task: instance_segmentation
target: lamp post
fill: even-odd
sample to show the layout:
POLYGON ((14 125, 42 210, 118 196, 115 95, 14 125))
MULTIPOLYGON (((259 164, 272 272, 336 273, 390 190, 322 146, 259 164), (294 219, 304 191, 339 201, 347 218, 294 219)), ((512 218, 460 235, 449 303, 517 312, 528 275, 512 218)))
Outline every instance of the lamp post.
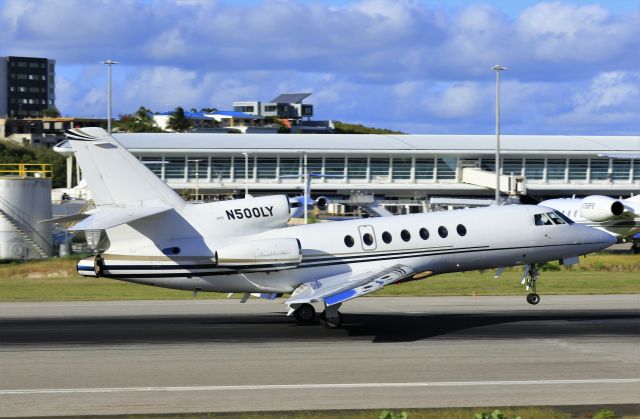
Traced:
POLYGON ((308 224, 308 201, 310 197, 310 186, 308 174, 307 153, 303 153, 303 169, 304 191, 304 210, 303 208, 304 214, 304 224, 308 224))
POLYGON ((111 66, 119 63, 113 60, 109 59, 101 63, 108 65, 108 76, 107 97, 108 101, 107 106, 107 118, 108 116, 107 125, 107 132, 111 135, 111 119, 112 121, 111 110, 111 71, 111 66))
POLYGON ((199 195, 199 163, 204 160, 202 159, 189 159, 188 162, 194 162, 195 164, 195 200, 198 201, 199 195))
POLYGON ((249 164, 248 153, 244 152, 241 154, 244 156, 245 160, 245 198, 248 198, 249 193, 248 192, 248 187, 249 177, 248 179, 249 164))
POLYGON ((499 86, 500 82, 500 72, 509 68, 498 65, 494 65, 491 69, 495 71, 496 75, 496 150, 495 163, 496 177, 495 200, 496 205, 500 205, 500 90, 499 86))

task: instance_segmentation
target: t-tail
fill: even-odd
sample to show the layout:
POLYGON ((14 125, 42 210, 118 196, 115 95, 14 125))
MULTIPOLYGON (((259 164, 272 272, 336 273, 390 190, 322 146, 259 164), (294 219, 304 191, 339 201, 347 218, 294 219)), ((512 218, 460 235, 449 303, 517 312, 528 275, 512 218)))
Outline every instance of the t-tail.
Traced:
POLYGON ((89 187, 96 206, 115 206, 119 207, 140 205, 144 203, 162 205, 179 210, 184 207, 185 202, 181 197, 154 174, 102 128, 70 129, 66 134, 89 187))
MULTIPOLYGON (((70 230, 103 230, 133 221, 173 210, 181 212, 186 204, 180 196, 154 174, 102 128, 98 128, 69 129, 66 134, 97 208, 84 214, 87 218, 70 228, 70 230)), ((55 222, 64 222, 64 219, 56 219, 55 222)))

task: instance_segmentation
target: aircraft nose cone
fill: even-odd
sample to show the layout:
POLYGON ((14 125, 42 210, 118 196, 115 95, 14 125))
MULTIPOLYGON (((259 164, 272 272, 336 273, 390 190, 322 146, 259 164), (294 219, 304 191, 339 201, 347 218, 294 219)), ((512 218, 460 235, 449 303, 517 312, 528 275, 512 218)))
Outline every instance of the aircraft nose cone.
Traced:
POLYGON ((600 230, 594 228, 590 228, 585 238, 587 243, 593 244, 594 248, 591 252, 602 250, 616 243, 617 241, 616 237, 610 234, 600 230))

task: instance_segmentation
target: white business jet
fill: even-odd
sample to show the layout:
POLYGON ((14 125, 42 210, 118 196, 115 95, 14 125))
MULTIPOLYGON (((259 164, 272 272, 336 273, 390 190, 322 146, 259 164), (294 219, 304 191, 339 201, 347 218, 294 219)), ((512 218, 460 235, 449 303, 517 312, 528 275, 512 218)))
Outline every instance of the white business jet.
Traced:
POLYGON ((610 234, 574 223, 562 214, 540 206, 505 206, 365 219, 286 227, 289 216, 289 202, 286 196, 271 196, 189 205, 101 128, 71 129, 67 135, 97 206, 70 230, 105 230, 111 244, 106 251, 78 262, 78 272, 85 276, 111 278, 137 283, 184 290, 244 293, 243 303, 252 292, 269 299, 287 293, 288 313, 302 323, 313 321, 316 313, 313 304, 325 306, 319 318, 326 327, 335 328, 341 325, 342 317, 338 310, 345 301, 371 293, 392 284, 450 272, 495 268, 501 272, 506 266, 525 265, 524 283, 530 292, 526 299, 534 305, 541 299, 534 291, 538 274, 536 264, 558 259, 566 264, 576 263, 580 255, 604 249, 616 241, 610 234))
POLYGON ((542 201, 539 205, 555 209, 567 216, 577 223, 600 229, 613 235, 620 241, 634 241, 634 245, 640 245, 634 236, 640 233, 640 194, 626 199, 615 199, 607 196, 593 195, 583 198, 561 198, 542 201))

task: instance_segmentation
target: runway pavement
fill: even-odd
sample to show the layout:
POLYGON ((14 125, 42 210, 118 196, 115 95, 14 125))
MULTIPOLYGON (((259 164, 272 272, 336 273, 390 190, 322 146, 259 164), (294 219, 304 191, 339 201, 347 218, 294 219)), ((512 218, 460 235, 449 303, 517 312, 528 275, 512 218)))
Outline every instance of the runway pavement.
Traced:
POLYGON ((242 305, 235 300, 30 303, 0 303, 0 416, 21 416, 228 411, 524 405, 637 404, 640 413, 640 295, 545 297, 537 307, 526 304, 523 297, 476 297, 362 298, 343 305, 345 328, 331 331, 316 325, 301 326, 283 315, 284 305, 254 299, 242 305))

